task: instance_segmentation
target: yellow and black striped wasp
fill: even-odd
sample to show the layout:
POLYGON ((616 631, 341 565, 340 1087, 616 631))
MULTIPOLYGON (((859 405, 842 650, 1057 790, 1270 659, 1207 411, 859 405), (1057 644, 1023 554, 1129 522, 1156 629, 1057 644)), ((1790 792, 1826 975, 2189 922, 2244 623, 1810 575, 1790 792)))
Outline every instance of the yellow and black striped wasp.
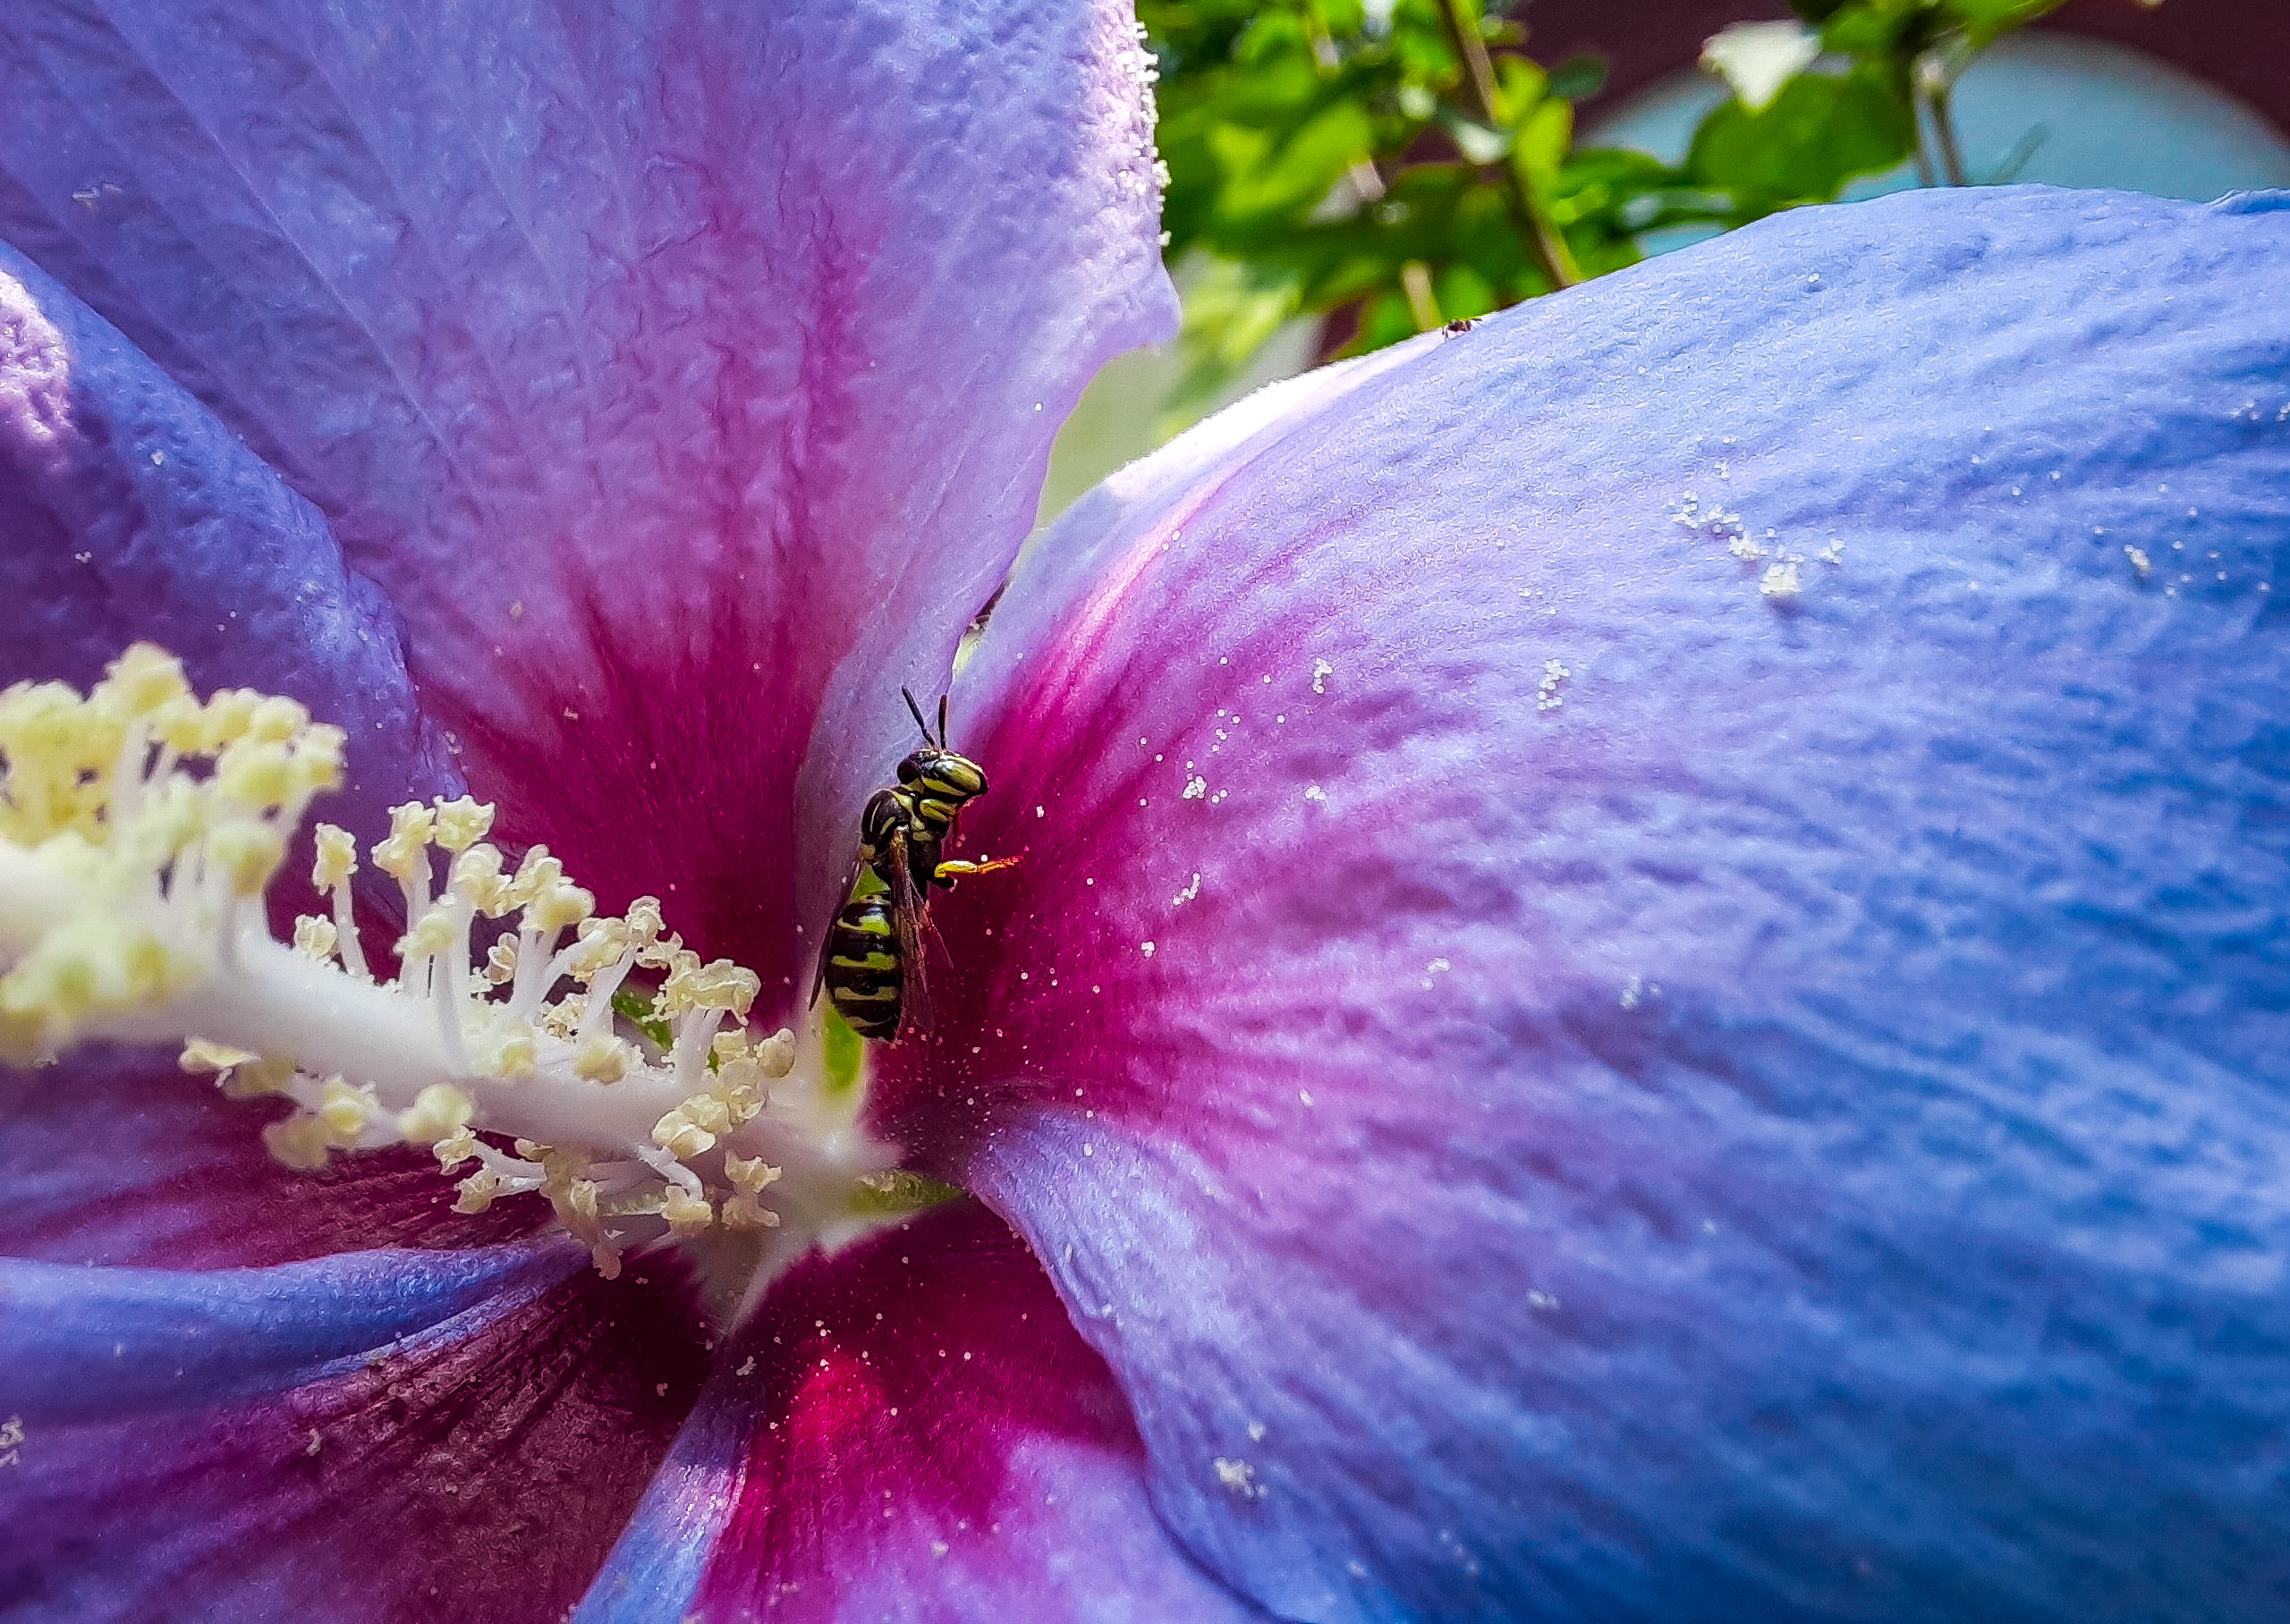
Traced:
POLYGON ((899 764, 896 785, 878 790, 869 799, 861 816, 859 848, 842 893, 847 899, 827 934, 811 994, 814 1005, 824 987, 835 1011, 861 1037, 893 1042, 909 1027, 927 1034, 934 1026, 924 973, 924 935, 931 887, 952 888, 960 877, 1014 867, 1016 857, 978 863, 941 856, 963 806, 987 791, 986 775, 975 761, 952 750, 947 741, 947 699, 940 697, 936 738, 912 693, 901 690, 925 742, 899 764))

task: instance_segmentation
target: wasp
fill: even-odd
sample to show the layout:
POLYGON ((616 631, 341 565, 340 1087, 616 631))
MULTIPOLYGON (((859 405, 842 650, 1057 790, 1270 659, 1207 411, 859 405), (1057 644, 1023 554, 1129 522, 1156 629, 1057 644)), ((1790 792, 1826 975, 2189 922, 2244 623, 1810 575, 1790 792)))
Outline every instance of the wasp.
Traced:
POLYGON ((861 1037, 893 1042, 909 1027, 929 1034, 934 1023, 924 976, 924 934, 931 888, 951 889, 959 878, 1013 867, 1017 858, 976 863, 941 856, 963 806, 987 791, 987 778, 977 762, 951 749, 947 740, 947 699, 940 696, 936 737, 911 692, 901 690, 924 740, 897 765, 898 783, 870 795, 861 816, 859 847, 842 893, 847 900, 827 933, 811 994, 814 1005, 823 987, 837 1014, 861 1037))

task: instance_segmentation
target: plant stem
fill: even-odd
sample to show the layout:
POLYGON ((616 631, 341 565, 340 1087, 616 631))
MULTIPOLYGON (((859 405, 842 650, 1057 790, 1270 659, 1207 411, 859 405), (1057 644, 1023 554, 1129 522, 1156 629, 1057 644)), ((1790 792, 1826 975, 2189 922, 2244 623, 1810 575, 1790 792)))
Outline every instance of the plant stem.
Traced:
POLYGON ((1419 333, 1429 332, 1442 325, 1442 318, 1428 268, 1420 259, 1404 262, 1401 271, 1402 285, 1419 333))
POLYGON ((1472 0, 1447 0, 1442 10, 1450 38, 1463 60, 1479 103, 1483 121, 1495 129, 1508 128, 1498 84, 1480 32, 1478 8, 1472 0))
POLYGON ((1970 184, 1952 119, 1952 89, 1943 85, 1933 88, 1929 96, 1936 137, 1944 172, 1949 185, 1961 187, 1970 184))
POLYGON ((1925 100, 1922 89, 1912 76, 1908 88, 1913 135, 1913 154, 1921 186, 1927 189, 1935 188, 1938 182, 1927 141, 1925 123, 1925 100))
MULTIPOLYGON (((1516 131, 1505 106, 1493 65, 1480 33, 1476 0, 1446 0, 1440 9, 1451 43, 1464 64, 1482 122, 1492 129, 1516 131)), ((1531 186, 1514 163, 1502 165, 1512 206, 1531 261, 1554 290, 1569 287, 1580 281, 1562 236, 1542 211, 1531 186)))

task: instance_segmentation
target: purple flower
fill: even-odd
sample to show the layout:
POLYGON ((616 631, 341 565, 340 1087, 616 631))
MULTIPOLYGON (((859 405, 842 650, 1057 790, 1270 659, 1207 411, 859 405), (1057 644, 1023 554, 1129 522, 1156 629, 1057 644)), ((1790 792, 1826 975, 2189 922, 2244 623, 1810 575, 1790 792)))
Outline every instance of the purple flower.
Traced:
MULTIPOLYGON (((2290 213, 2028 190, 1922 195, 1790 216, 1507 315, 1269 390, 1101 486, 1020 562, 952 697, 957 742, 993 780, 963 818, 966 849, 1024 856, 934 904, 936 1035, 875 1052, 861 1138, 971 1193, 827 1251, 798 1201, 759 1264, 719 1237, 636 1247, 609 1281, 529 1195, 464 1213, 426 1155, 369 1149, 299 1173, 263 1150, 275 1102, 219 1099, 159 1050, 84 1048, 0 1082, 0 1617, 79 1619, 1526 1619, 2273 1618, 2289 1592, 2289 1037, 2290 762, 2277 586, 2290 472, 2290 310, 2275 286, 2290 213)), ((802 1002, 865 798, 911 743, 898 687, 932 692, 1023 537, 1052 430, 1099 360, 1166 331, 1141 55, 1118 7, 392 9, 38 4, 0 13, 0 671, 86 686, 139 638, 182 655, 193 682, 288 692, 348 732, 349 783, 318 810, 375 839, 390 803, 477 791, 616 908, 650 892, 694 945, 756 971, 755 1017, 806 1031, 791 1090, 829 1091, 802 1002)), ((0 963, 27 917, 0 863, 0 963)))

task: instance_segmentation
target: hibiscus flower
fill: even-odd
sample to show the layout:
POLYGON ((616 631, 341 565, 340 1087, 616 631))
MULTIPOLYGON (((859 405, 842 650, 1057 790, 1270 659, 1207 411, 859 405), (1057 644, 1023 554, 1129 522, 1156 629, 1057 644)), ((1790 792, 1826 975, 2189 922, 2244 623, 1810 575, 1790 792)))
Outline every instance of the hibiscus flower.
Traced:
MULTIPOLYGON (((191 8, 20 5, 0 22, 0 676, 89 684, 139 639, 182 655, 192 685, 284 693, 345 732, 346 784, 314 808, 372 850, 394 804, 495 800, 504 846, 544 846, 647 946, 649 895, 693 952, 679 1020, 750 1022, 719 1060, 772 1102, 691 1160, 777 1135, 814 1180, 738 1187, 777 1227, 673 1218, 674 1142, 623 1248, 536 1193, 462 1196, 427 1151, 283 1143, 276 1100, 225 1100, 164 1049, 85 1046, 0 1078, 0 1606, 25 1618, 867 1619, 2268 1617, 2288 1588, 2286 1248, 2284 653, 2274 597, 2290 443, 2281 210, 2027 190, 1913 197, 1788 217, 1510 314, 1272 389, 1107 483, 1012 569, 1055 425, 1105 356, 1166 332, 1141 54, 1119 8, 191 8), (870 1052, 861 1102, 804 1002, 864 799, 913 742, 898 688, 937 692, 964 627, 1009 577, 952 698, 956 743, 988 770, 965 848, 1024 857, 934 904, 936 1031, 870 1052)), ((481 1129, 651 1078, 503 1084, 501 1056, 457 1074, 481 1129)), ((340 916, 382 952, 423 915, 368 860, 340 916)), ((52 926, 0 889, 0 952, 28 964, 52 926)), ((298 1042, 342 1040, 321 1000, 298 1042)))

